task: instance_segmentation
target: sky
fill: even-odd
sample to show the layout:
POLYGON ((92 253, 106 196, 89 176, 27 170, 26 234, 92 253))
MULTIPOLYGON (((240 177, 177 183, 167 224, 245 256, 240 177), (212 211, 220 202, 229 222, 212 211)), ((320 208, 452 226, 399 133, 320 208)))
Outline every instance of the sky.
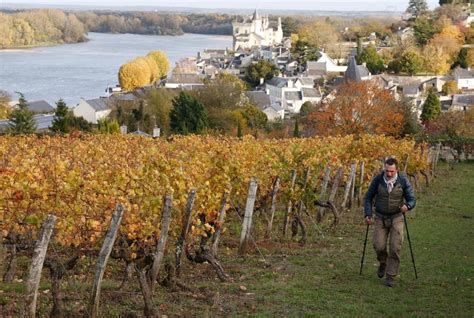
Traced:
MULTIPOLYGON (((181 7, 204 8, 227 8, 252 9, 256 8, 263 9, 286 9, 305 10, 358 11, 404 11, 408 4, 409 0, 355 0, 351 1, 347 0, 280 0, 276 1, 266 0, 177 0, 170 1, 156 0, 35 0, 0 0, 2 3, 23 4, 27 3, 55 5, 80 5, 121 6, 146 6, 181 7)), ((439 0, 426 0, 431 10, 438 6, 439 0)))

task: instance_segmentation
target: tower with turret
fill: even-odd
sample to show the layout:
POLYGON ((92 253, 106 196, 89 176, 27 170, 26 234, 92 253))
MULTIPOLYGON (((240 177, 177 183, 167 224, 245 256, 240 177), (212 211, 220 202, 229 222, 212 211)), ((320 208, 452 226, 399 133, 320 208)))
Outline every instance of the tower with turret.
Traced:
POLYGON ((259 14, 257 8, 252 15, 244 18, 242 21, 237 21, 233 22, 233 44, 234 50, 243 49, 251 49, 252 47, 271 46, 281 44, 283 39, 283 33, 281 23, 281 18, 278 18, 277 26, 276 29, 270 26, 270 21, 268 16, 263 16, 259 14))

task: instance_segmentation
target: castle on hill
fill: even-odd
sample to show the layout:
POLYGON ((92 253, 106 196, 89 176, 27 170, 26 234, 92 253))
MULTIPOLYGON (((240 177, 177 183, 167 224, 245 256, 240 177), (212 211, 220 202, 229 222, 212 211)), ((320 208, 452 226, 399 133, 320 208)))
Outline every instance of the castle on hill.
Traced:
POLYGON ((275 31, 274 27, 270 27, 270 22, 268 16, 259 16, 257 9, 256 9, 253 15, 246 18, 241 22, 236 21, 232 23, 233 29, 233 46, 235 51, 242 49, 251 49, 252 47, 271 46, 281 44, 283 39, 283 32, 281 22, 281 18, 278 18, 278 23, 275 31))

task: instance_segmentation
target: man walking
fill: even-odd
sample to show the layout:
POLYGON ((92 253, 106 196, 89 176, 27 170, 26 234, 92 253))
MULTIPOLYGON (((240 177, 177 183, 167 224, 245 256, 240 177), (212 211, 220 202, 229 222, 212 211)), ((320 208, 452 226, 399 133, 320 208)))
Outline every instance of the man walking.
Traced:
POLYGON ((390 287, 394 287, 394 277, 399 274, 400 257, 403 240, 403 214, 415 207, 416 201, 412 187, 407 177, 403 174, 398 172, 398 161, 394 158, 388 158, 384 164, 384 171, 379 175, 373 178, 365 196, 364 207, 365 220, 368 225, 372 224, 372 210, 375 205, 375 227, 374 231, 373 244, 379 263, 377 274, 379 278, 383 278, 386 273, 386 285, 390 287), (387 254, 387 242, 389 236, 389 252, 387 254))

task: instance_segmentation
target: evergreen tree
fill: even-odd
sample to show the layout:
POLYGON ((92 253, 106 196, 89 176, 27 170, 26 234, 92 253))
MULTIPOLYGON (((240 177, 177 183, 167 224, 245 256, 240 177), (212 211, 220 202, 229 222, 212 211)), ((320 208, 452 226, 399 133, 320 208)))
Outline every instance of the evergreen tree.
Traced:
POLYGON ((362 52, 358 57, 359 63, 361 63, 365 62, 368 69, 371 73, 372 74, 378 74, 382 72, 385 68, 383 60, 377 53, 375 46, 371 44, 362 50, 362 52))
POLYGON ((419 16, 421 17, 417 17, 413 25, 414 35, 417 41, 421 46, 426 45, 431 38, 433 38, 434 35, 437 31, 434 25, 432 20, 429 19, 425 16, 419 16))
POLYGON ((55 116, 51 126, 50 130, 57 133, 68 133, 70 129, 69 128, 69 110, 66 104, 63 99, 59 99, 56 103, 56 107, 55 116))
POLYGON ((243 137, 241 124, 240 121, 239 121, 237 125, 237 136, 238 138, 242 138, 243 137))
POLYGON ((409 13, 415 18, 427 12, 428 10, 428 6, 426 0, 409 0, 408 8, 407 8, 406 12, 409 13))
POLYGON ((468 49, 466 48, 462 48, 459 52, 459 53, 456 59, 452 65, 451 64, 451 69, 455 69, 456 67, 467 68, 469 67, 468 60, 468 49))
POLYGON ((170 127, 173 132, 179 134, 192 134, 194 133, 199 134, 208 126, 207 113, 202 103, 192 96, 182 91, 173 101, 173 108, 170 113, 170 127))
POLYGON ((415 135, 420 132, 421 128, 421 126, 418 120, 418 116, 416 112, 413 108, 413 104, 411 100, 406 99, 402 101, 403 115, 404 119, 403 120, 403 126, 401 131, 400 134, 402 137, 415 135))
POLYGON ((18 135, 19 134, 30 134, 36 132, 36 124, 34 119, 33 114, 28 108, 28 104, 22 93, 18 93, 20 97, 19 102, 16 109, 12 111, 9 117, 9 126, 7 131, 12 134, 18 135))
POLYGON ((295 138, 300 138, 300 134, 299 127, 298 118, 296 118, 294 127, 293 136, 295 138))
POLYGON ((429 91, 429 92, 425 102, 423 105, 422 114, 421 113, 421 118, 423 122, 430 121, 436 118, 441 112, 441 104, 438 95, 433 89, 429 91))

